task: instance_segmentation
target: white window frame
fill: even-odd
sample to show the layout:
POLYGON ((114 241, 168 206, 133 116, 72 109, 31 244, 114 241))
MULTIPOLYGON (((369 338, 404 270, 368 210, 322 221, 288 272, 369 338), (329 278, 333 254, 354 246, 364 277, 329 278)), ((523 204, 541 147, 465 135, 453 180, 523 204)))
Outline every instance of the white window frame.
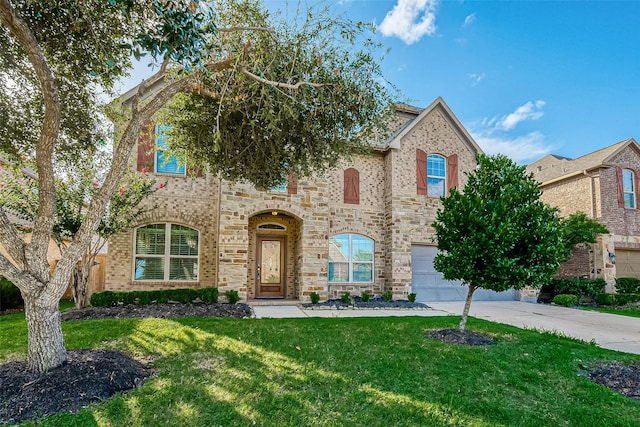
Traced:
MULTIPOLYGON (((332 236, 332 238, 336 238, 340 236, 349 236, 348 240, 349 244, 348 271, 348 281, 335 281, 331 280, 327 277, 329 283, 374 283, 375 279, 374 276, 375 268, 374 270, 375 254, 375 240, 365 235, 354 233, 343 233, 332 236), (354 260, 353 253, 353 236, 363 237, 372 242, 372 261, 360 261, 354 260), (371 279, 367 281, 355 281, 353 278, 354 268, 354 264, 371 264, 371 279)), ((346 262, 338 261, 328 261, 328 272, 331 263, 342 264, 346 262)))
POLYGON ((172 223, 153 223, 138 227, 134 230, 133 249, 133 265, 132 280, 136 282, 156 282, 160 281, 169 282, 197 282, 199 278, 200 235, 200 231, 194 228, 180 224, 172 223), (137 238, 138 230, 149 226, 159 224, 165 224, 165 231, 164 254, 137 254, 137 238), (198 242, 197 255, 171 255, 171 226, 180 226, 189 228, 197 232, 198 242), (164 259, 163 279, 136 279, 137 258, 153 258, 164 259), (195 275, 195 279, 170 279, 171 259, 196 259, 195 275))
POLYGON ((175 155, 176 154, 172 154, 170 159, 167 162, 164 158, 165 148, 167 146, 165 137, 164 136, 163 128, 168 127, 165 125, 156 125, 155 152, 155 172, 159 174, 164 174, 176 176, 186 176, 186 164, 181 165, 175 155), (176 170, 175 172, 164 170, 160 170, 162 164, 168 165, 173 163, 175 160, 176 170))
POLYGON ((622 174, 623 186, 624 208, 635 209, 636 207, 636 194, 635 175, 634 171, 627 169, 623 169, 622 174), (631 195, 631 203, 628 205, 627 200, 628 195, 631 195), (627 177, 631 178, 629 179, 630 188, 626 185, 627 181, 627 177))
POLYGON ((438 154, 428 154, 426 162, 427 162, 426 168, 427 178, 427 196, 438 197, 446 196, 447 192, 447 184, 446 180, 447 174, 447 161, 446 157, 438 154), (432 170, 429 167, 429 158, 437 158, 442 160, 443 164, 443 176, 432 174, 432 170), (436 179, 443 182, 443 194, 433 194, 429 190, 429 179, 436 179))

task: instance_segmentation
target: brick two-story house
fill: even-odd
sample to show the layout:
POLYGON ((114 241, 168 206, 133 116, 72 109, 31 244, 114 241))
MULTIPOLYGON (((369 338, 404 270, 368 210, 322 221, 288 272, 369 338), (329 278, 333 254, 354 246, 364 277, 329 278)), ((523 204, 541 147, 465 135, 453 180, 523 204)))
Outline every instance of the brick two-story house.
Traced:
POLYGON ((566 277, 576 276, 603 277, 609 284, 610 291, 616 277, 640 277, 640 181, 640 145, 631 138, 575 159, 571 159, 552 155, 548 155, 531 164, 527 168, 541 184, 542 198, 546 203, 559 208, 561 217, 577 211, 582 211, 592 218, 600 220, 609 230, 611 234, 599 236, 597 244, 577 249, 570 260, 561 266, 559 274, 566 277), (611 261, 615 256, 615 264, 611 261))
POLYGON ((235 288, 243 299, 280 298, 305 301, 313 291, 325 298, 335 297, 346 291, 358 296, 363 290, 376 295, 390 289, 396 298, 406 293, 411 285, 420 299, 464 299, 465 293, 461 286, 444 281, 433 269, 432 258, 436 251, 431 224, 441 203, 439 199, 452 186, 463 187, 466 181, 464 172, 474 168, 476 154, 481 150, 442 99, 438 98, 425 109, 401 105, 397 107, 396 131, 388 140, 375 143, 372 154, 360 155, 319 179, 290 178, 287 187, 259 190, 249 184, 222 180, 213 174, 192 177, 175 162, 160 162, 162 140, 155 131, 141 137, 135 160, 139 169, 144 168, 168 184, 147 202, 158 206, 145 214, 134 227, 110 239, 106 289, 122 290, 217 286, 221 294, 235 288), (438 293, 438 289, 447 290, 447 295, 438 293))

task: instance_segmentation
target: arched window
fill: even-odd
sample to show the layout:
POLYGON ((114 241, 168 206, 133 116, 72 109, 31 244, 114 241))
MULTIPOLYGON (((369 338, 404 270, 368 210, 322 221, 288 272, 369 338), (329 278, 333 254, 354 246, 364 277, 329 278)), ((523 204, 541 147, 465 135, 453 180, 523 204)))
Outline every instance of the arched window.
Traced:
POLYGON ((374 252, 374 241, 364 236, 356 234, 341 234, 329 238, 329 250, 328 281, 342 283, 348 282, 363 283, 373 283, 374 252))
POLYGON ((194 281, 198 279, 199 231, 182 225, 164 223, 147 225, 136 229, 135 238, 134 280, 139 281, 194 281))
POLYGON ((417 194, 422 195, 427 195, 433 197, 447 196, 448 189, 458 186, 458 154, 453 154, 447 157, 437 154, 428 154, 420 149, 416 149, 416 186, 417 194))

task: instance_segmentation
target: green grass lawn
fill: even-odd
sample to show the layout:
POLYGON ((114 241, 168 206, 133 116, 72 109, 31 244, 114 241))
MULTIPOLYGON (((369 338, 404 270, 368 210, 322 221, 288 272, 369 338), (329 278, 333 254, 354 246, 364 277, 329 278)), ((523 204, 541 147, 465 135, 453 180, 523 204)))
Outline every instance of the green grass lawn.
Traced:
MULTIPOLYGON (((456 327, 458 317, 435 317, 320 319, 223 319, 197 318, 172 320, 136 319, 64 322, 63 327, 67 348, 99 347, 119 349, 149 362, 159 373, 138 389, 72 414, 59 414, 40 421, 42 426, 461 426, 637 426, 640 422, 640 403, 592 383, 579 374, 580 370, 602 361, 638 361, 638 356, 601 349, 588 343, 470 318, 467 328, 493 335, 496 346, 478 348, 450 345, 425 338, 425 330, 456 327)), ((0 316, 0 361, 26 358, 26 328, 22 314, 0 316)))
POLYGON ((605 313, 621 315, 632 317, 640 317, 640 307, 599 307, 597 308, 593 307, 589 307, 584 309, 605 313))

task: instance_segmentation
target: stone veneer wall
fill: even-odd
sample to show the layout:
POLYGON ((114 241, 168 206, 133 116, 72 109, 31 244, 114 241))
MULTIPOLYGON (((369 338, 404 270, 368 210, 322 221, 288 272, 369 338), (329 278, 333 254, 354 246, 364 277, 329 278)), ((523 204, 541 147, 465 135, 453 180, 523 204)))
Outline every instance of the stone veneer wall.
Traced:
POLYGON ((441 205, 439 198, 426 195, 418 195, 416 185, 416 149, 419 148, 429 154, 438 154, 448 157, 454 154, 458 154, 458 187, 462 189, 468 180, 464 172, 475 168, 475 153, 464 141, 463 137, 440 109, 436 107, 401 142, 401 150, 394 150, 387 158, 385 165, 391 176, 390 180, 385 187, 385 217, 387 233, 386 278, 386 288, 392 291, 396 298, 402 297, 406 285, 411 283, 411 244, 437 245, 433 240, 434 231, 431 225, 435 218, 437 210, 441 205))
POLYGON ((107 265, 105 290, 146 290, 176 288, 195 288, 216 286, 216 269, 218 209, 217 198, 219 186, 218 181, 210 176, 196 178, 159 175, 156 178, 158 183, 167 184, 164 188, 158 190, 147 200, 143 201, 146 211, 131 228, 110 238, 107 265), (133 281, 134 235, 136 226, 168 222, 187 226, 199 230, 199 262, 198 281, 170 282, 133 281))

